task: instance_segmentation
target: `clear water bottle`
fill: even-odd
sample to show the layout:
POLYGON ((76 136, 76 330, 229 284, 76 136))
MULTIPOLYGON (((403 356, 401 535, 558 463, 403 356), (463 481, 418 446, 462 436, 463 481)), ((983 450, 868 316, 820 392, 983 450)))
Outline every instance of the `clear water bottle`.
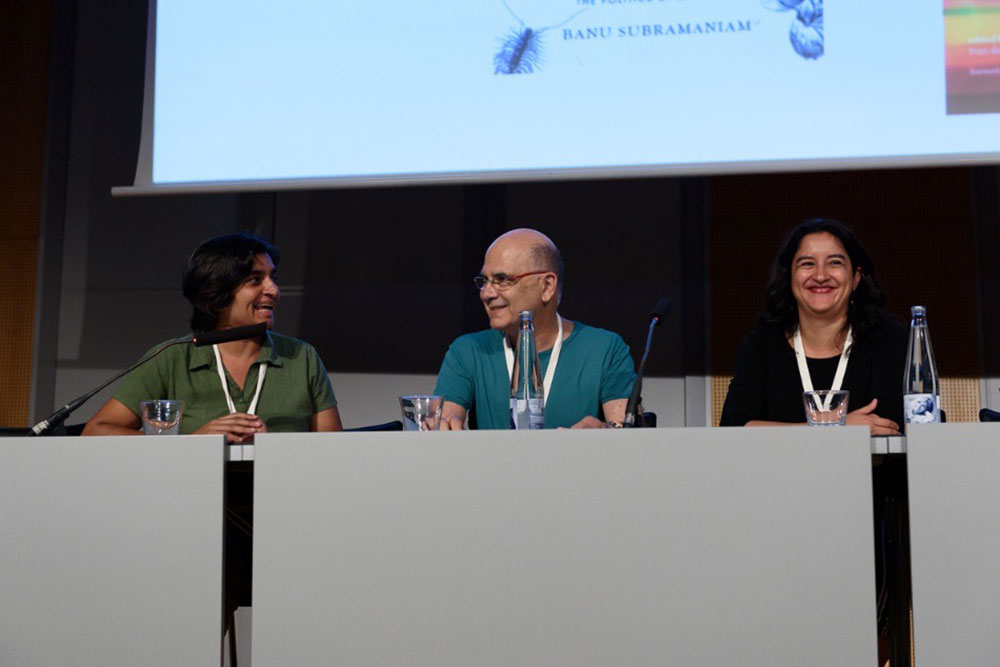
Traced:
POLYGON ((514 358, 513 372, 511 378, 511 427, 515 429, 544 429, 544 390, 535 340, 532 311, 523 311, 519 313, 520 319, 519 333, 514 358))
POLYGON ((939 381, 926 319, 926 308, 922 306, 911 306, 911 324, 903 389, 904 397, 904 418, 906 423, 933 423, 940 422, 940 400, 939 381))

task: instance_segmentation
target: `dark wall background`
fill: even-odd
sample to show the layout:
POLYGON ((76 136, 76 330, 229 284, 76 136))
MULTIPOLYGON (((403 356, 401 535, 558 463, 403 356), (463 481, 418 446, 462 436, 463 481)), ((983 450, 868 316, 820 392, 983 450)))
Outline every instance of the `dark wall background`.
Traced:
MULTIPOLYGON (((485 247, 501 232, 517 226, 533 226, 550 235, 560 245, 568 270, 561 311, 565 316, 622 332, 634 348, 641 346, 645 316, 661 294, 670 294, 683 318, 685 309, 680 268, 682 250, 676 240, 680 219, 680 190, 678 181, 638 180, 561 183, 333 191, 278 195, 279 209, 288 199, 301 210, 279 218, 277 237, 281 248, 296 247, 292 280, 282 267, 284 281, 303 285, 296 316, 299 334, 320 346, 331 367, 346 371, 435 373, 448 343, 457 335, 485 327, 485 317, 470 278, 479 272, 485 247), (619 238, 618 230, 633 226, 644 231, 639 243, 619 238)), ((665 345, 658 349, 654 364, 660 374, 681 373, 681 357, 665 345)), ((679 318, 665 336, 680 341, 679 318)))
POLYGON ((41 307, 37 321, 36 410, 47 410, 54 400, 57 369, 121 368, 158 340, 185 331, 189 309, 179 293, 180 271, 189 252, 203 238, 232 229, 247 229, 274 240, 282 251, 279 329, 315 343, 332 371, 434 373, 449 342, 459 334, 481 328, 485 321, 471 284, 487 244, 504 229, 532 225, 551 235, 564 252, 568 271, 562 311, 566 316, 620 332, 638 356, 650 307, 665 294, 675 303, 670 319, 658 334, 648 373, 672 377, 727 373, 735 347, 759 310, 768 265, 786 229, 804 217, 830 214, 855 226, 876 257, 893 311, 902 319, 909 304, 926 301, 943 372, 1000 376, 1000 362, 994 343, 1000 324, 992 306, 997 300, 998 172, 994 167, 500 184, 132 198, 111 198, 110 187, 132 182, 139 142, 147 17, 145 3, 119 0, 52 0, 53 23, 43 224, 41 307))
POLYGON ((773 257, 789 230, 805 217, 827 216, 850 222, 873 259, 887 298, 889 313, 905 324, 909 324, 911 304, 926 305, 940 374, 949 376, 978 377, 981 367, 981 344, 978 324, 973 169, 943 168, 745 176, 711 179, 710 213, 711 245, 715 256, 740 258, 735 262, 712 262, 712 282, 728 288, 713 291, 711 299, 714 329, 711 368, 717 374, 729 373, 743 333, 754 325, 756 313, 763 309, 763 290, 773 257), (751 302, 756 309, 745 308, 751 302))

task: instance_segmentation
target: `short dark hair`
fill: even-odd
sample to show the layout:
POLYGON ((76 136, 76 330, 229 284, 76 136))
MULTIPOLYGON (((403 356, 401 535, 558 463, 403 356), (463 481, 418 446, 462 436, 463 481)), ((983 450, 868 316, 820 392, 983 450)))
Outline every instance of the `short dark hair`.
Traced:
POLYGON ((201 242, 189 258, 184 274, 182 288, 184 295, 194 308, 190 321, 192 331, 198 332, 214 330, 217 326, 220 312, 232 303, 237 288, 252 272, 257 255, 268 254, 276 267, 281 257, 276 247, 268 242, 248 232, 238 232, 214 237, 201 242))
POLYGON ((563 287, 565 270, 563 260, 561 253, 554 244, 538 243, 531 248, 530 255, 530 260, 533 266, 539 269, 553 272, 557 275, 558 285, 558 294, 561 298, 563 287))
POLYGON ((884 309, 886 298, 877 280, 873 261, 852 230, 842 222, 833 219, 817 218, 802 222, 790 232, 772 266, 770 278, 766 292, 766 309, 761 318, 764 323, 788 333, 792 332, 798 323, 798 306, 791 289, 792 262, 803 238, 809 234, 826 232, 837 238, 844 247, 849 257, 853 270, 860 271, 861 277, 849 303, 848 321, 857 337, 885 318, 884 309))

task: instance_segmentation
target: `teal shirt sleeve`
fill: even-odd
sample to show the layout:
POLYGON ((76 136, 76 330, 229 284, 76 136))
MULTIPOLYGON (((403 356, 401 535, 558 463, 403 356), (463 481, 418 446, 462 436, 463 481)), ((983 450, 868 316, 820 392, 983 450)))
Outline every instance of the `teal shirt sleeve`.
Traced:
POLYGON ((604 370, 601 385, 601 404, 612 400, 629 398, 635 378, 634 365, 628 346, 618 334, 611 334, 613 338, 608 348, 604 363, 604 370))
POLYGON ((467 410, 471 409, 475 396, 475 380, 472 374, 475 372, 475 365, 470 358, 472 353, 465 341, 461 337, 451 344, 442 363, 433 393, 441 396, 447 401, 458 404, 467 410))

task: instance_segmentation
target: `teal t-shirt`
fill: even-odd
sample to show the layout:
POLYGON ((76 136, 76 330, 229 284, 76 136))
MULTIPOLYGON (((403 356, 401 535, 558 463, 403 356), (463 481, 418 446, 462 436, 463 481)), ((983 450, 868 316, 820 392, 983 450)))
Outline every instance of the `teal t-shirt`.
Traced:
MULTIPOLYGON (((563 343, 545 410, 545 428, 569 427, 587 416, 600 416, 603 403, 611 400, 628 398, 635 376, 633 362, 628 347, 618 334, 576 322, 573 331, 563 343)), ((475 410, 477 427, 481 429, 510 429, 510 381, 503 348, 502 333, 498 330, 487 330, 461 336, 452 343, 441 366, 434 393, 469 410, 475 410)), ((551 349, 538 353, 543 377, 551 355, 551 349)))
MULTIPOLYGON (((256 391, 260 365, 267 364, 267 369, 257 409, 257 413, 271 431, 299 432, 309 430, 311 416, 336 405, 336 399, 325 368, 316 350, 305 342, 269 331, 264 337, 257 362, 252 366, 241 389, 226 370, 227 386, 238 412, 246 412, 256 391)), ((113 396, 139 417, 141 401, 157 399, 179 399, 185 402, 179 433, 190 434, 206 423, 229 412, 212 348, 182 344, 170 347, 126 376, 113 396)))

